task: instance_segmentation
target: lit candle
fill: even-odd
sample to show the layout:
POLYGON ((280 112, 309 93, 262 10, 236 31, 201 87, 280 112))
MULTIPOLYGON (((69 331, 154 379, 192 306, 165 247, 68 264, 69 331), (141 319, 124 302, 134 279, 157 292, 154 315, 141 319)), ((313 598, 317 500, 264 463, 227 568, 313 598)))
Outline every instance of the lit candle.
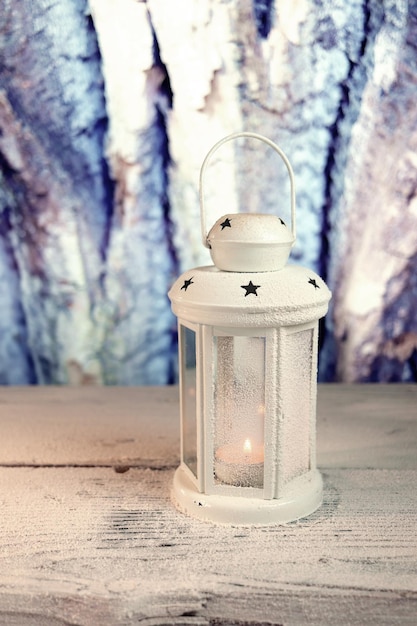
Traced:
POLYGON ((242 444, 227 444, 220 447, 216 450, 215 457, 215 477, 222 483, 239 486, 263 488, 264 454, 263 446, 258 444, 253 444, 249 438, 246 438, 242 444))

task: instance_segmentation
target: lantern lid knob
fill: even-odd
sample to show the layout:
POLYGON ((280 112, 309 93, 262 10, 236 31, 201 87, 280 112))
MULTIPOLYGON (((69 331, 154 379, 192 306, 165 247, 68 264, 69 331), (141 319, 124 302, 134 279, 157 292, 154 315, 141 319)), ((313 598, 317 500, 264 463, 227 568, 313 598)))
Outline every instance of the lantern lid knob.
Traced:
POLYGON ((203 244, 209 249, 214 264, 221 270, 240 272, 256 272, 275 271, 283 268, 289 256, 291 249, 295 242, 295 192, 294 177, 291 165, 283 152, 275 143, 263 136, 252 132, 242 132, 230 135, 217 142, 208 153, 203 162, 200 173, 200 191, 201 223, 203 244), (203 186, 204 174, 210 159, 214 152, 226 142, 241 137, 246 137, 259 139, 274 149, 280 156, 286 165, 290 179, 291 189, 291 229, 288 228, 283 220, 275 215, 251 213, 227 214, 221 217, 207 233, 205 217, 203 186))

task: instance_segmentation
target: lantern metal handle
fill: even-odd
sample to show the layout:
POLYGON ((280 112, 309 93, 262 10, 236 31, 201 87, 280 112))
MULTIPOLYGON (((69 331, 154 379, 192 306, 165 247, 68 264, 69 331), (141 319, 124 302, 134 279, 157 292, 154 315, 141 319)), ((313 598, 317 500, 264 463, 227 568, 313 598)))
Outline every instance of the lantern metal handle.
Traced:
POLYGON ((242 137, 254 138, 262 141, 268 145, 277 152, 284 162, 288 171, 291 189, 290 192, 291 214, 291 229, 294 241, 296 236, 295 201, 295 182, 292 167, 284 152, 271 140, 259 134, 251 132, 238 132, 227 136, 216 143, 210 150, 206 156, 201 167, 199 181, 199 191, 200 203, 202 242, 205 247, 210 248, 207 238, 208 234, 206 226, 206 219, 204 202, 203 183, 204 175, 210 159, 215 152, 224 144, 232 140, 242 137))

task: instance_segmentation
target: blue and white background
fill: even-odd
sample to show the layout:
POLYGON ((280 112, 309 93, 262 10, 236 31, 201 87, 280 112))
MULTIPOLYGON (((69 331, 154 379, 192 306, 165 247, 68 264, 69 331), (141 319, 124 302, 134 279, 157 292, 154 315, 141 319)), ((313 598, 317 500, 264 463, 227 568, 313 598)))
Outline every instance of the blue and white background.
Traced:
MULTIPOLYGON (((417 1, 402 0, 87 0, 2 0, 0 11, 0 384, 163 384, 176 382, 176 326, 166 293, 176 276, 187 268, 210 262, 200 240, 198 177, 203 157, 214 143, 229 133, 245 130, 267 135, 287 153, 296 176, 298 239, 291 260, 316 270, 333 290, 332 306, 321 331, 320 378, 327 381, 417 381, 417 1)), ((289 191, 285 167, 257 142, 225 146, 211 165, 206 188, 209 224, 225 213, 240 210, 272 212, 288 219, 289 191)))

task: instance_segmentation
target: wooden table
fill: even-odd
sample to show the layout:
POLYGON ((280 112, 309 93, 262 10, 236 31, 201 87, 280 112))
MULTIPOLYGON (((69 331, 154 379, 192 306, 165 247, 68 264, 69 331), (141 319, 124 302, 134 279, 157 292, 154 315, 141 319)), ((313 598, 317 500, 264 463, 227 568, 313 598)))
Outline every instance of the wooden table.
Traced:
POLYGON ((170 487, 179 452, 177 388, 3 388, 0 395, 0 624, 10 626, 60 626, 67 625, 116 626, 121 624, 233 626, 261 624, 290 625, 316 624, 377 625, 417 625, 417 386, 407 385, 319 386, 318 419, 318 462, 325 480, 325 502, 319 511, 302 521, 274 527, 223 527, 197 521, 178 513, 170 502, 170 487))

